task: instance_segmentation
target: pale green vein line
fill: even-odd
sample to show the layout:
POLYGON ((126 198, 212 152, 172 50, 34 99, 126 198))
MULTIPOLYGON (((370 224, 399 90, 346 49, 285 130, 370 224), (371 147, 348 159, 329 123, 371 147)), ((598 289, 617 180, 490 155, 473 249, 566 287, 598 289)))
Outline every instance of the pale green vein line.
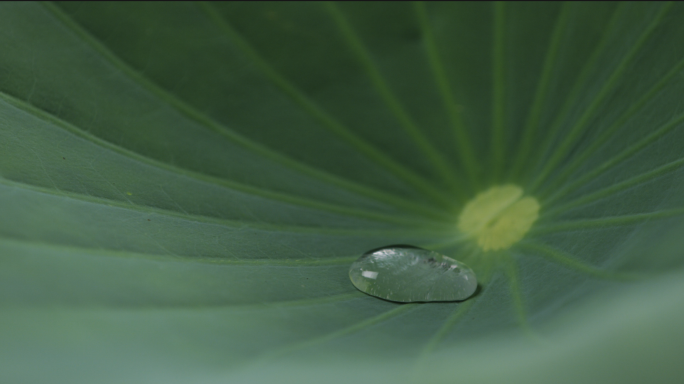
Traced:
POLYGON ((556 192, 553 196, 548 199, 541 198, 545 201, 544 204, 548 205, 565 196, 569 193, 581 187, 598 176, 625 161, 635 154, 647 147, 648 145, 661 138, 675 128, 684 121, 684 112, 674 118, 651 134, 624 150, 609 160, 606 161, 599 166, 594 168, 577 179, 556 192))
POLYGON ((553 152, 553 154, 535 180, 530 189, 534 190, 542 183, 557 166, 560 161, 564 159, 573 146, 586 130, 589 122, 604 100, 617 85, 620 78, 625 72, 628 66, 656 29, 673 3, 667 3, 661 9, 656 16, 640 36, 630 50, 624 57, 605 82, 597 95, 581 116, 577 122, 570 130, 561 143, 553 152))
POLYGON ((533 102, 528 114, 522 135, 522 140, 509 173, 509 178, 514 179, 519 176, 520 171, 526 160, 530 155, 534 139, 536 138, 542 111, 549 90, 551 77, 561 44, 561 40, 566 29, 569 19, 569 9, 572 3, 568 2, 564 2, 557 18, 553 32, 549 41, 549 46, 544 60, 542 72, 538 81, 533 102))
POLYGON ((349 265, 360 257, 360 255, 347 257, 321 258, 299 259, 280 259, 276 258, 256 259, 247 258, 239 259, 212 257, 198 257, 188 256, 166 255, 152 255, 152 257, 145 254, 139 254, 143 257, 162 259, 166 261, 176 261, 222 265, 258 266, 279 267, 305 267, 343 265, 349 265))
POLYGON ((407 114, 400 102, 389 87, 367 49, 346 18, 334 3, 326 2, 327 8, 352 50, 356 55, 363 66, 372 83, 387 106, 393 113, 401 125, 431 162, 445 180, 452 188, 455 193, 463 189, 455 176, 455 172, 451 165, 444 158, 441 154, 423 134, 411 117, 407 114))
MULTIPOLYGON (((6 185, 12 187, 44 194, 53 195, 84 202, 119 208, 144 214, 151 214, 193 222, 210 224, 233 228, 235 230, 257 230, 293 233, 306 233, 326 235, 372 237, 391 235, 415 236, 424 233, 428 233, 438 237, 438 229, 421 228, 409 229, 362 229, 326 228, 318 226, 298 226, 300 225, 258 223, 234 220, 230 220, 178 212, 160 208, 132 204, 128 202, 118 201, 95 197, 72 192, 54 190, 9 180, 0 177, 0 185, 6 185)), ((449 233, 448 228, 441 228, 444 234, 449 233)))
POLYGON ((507 266, 505 272, 509 282, 509 286, 512 302, 519 324, 524 331, 531 335, 535 335, 527 320, 527 310, 526 310, 519 279, 518 264, 516 260, 509 254, 507 256, 507 266))
POLYGON ((304 349, 328 342, 333 340, 353 333, 358 332, 398 316, 410 310, 417 308, 420 304, 402 304, 395 308, 381 314, 362 321, 342 329, 328 333, 322 336, 318 337, 295 344, 267 354, 262 358, 268 360, 285 354, 304 349))
POLYGON ((460 235, 456 235, 456 230, 454 227, 453 231, 455 232, 453 233, 449 240, 444 241, 440 242, 421 245, 421 247, 432 250, 445 248, 462 243, 469 239, 471 237, 460 235))
POLYGON ((578 259, 561 251, 542 244, 536 243, 523 242, 518 244, 517 247, 523 250, 526 250, 549 261, 572 270, 598 278, 610 280, 634 280, 639 277, 635 274, 604 270, 585 263, 578 259))
POLYGON ((452 126, 455 134, 458 149, 458 153, 461 161, 469 175, 470 181, 477 190, 478 182, 477 176, 480 166, 473 150, 473 146, 461 113, 454 96, 440 56, 436 40, 431 27, 428 15, 423 2, 415 2, 415 8, 420 25, 429 62, 452 126))
POLYGON ((419 359, 422 360, 426 358, 429 354, 433 352, 439 343, 443 341, 445 337, 449 334, 452 329, 467 313, 477 298, 472 298, 459 305, 445 321, 441 327, 426 344, 421 353, 419 359))
POLYGON ((531 234, 537 235, 573 231, 577 231, 601 228, 605 228, 638 224, 652 220, 669 218, 684 215, 684 208, 675 208, 645 213, 598 218, 594 219, 588 219, 568 221, 559 223, 536 227, 532 229, 531 234))
POLYGON ((616 24, 620 19, 621 11, 625 3, 620 3, 616 8, 605 28, 601 39, 596 46, 580 72, 562 106, 554 121, 551 124, 541 145, 537 146, 537 150, 532 152, 528 162, 530 170, 540 162, 542 156, 546 154, 551 148, 554 138, 558 137, 561 126, 567 119, 572 107, 576 102, 580 92, 585 87, 592 69, 596 67, 596 62, 608 43, 612 32, 616 24))
POLYGON ((616 193, 626 190, 630 188, 650 181, 656 178, 680 169, 684 166, 684 157, 652 170, 626 180, 595 192, 585 195, 575 200, 559 206, 544 213, 542 217, 548 217, 563 213, 576 207, 586 205, 590 203, 610 196, 616 193))
POLYGON ((362 298, 367 298, 368 296, 358 291, 349 293, 335 295, 331 295, 319 298, 302 299, 261 303, 246 305, 235 305, 230 307, 232 307, 241 309, 247 307, 275 307, 279 308, 288 307, 310 306, 317 305, 328 304, 362 298))
POLYGON ((408 183, 416 189, 427 194, 436 201, 449 207, 454 203, 440 191, 431 187, 428 181, 394 160, 354 133, 322 109, 305 95, 294 85, 269 65, 250 44, 250 43, 240 36, 222 15, 215 10, 211 4, 202 2, 200 7, 216 25, 239 47, 276 86, 325 127, 357 149, 360 153, 367 157, 408 183))
POLYGON ((475 246, 471 248, 469 253, 465 254, 465 257, 459 258, 462 261, 466 263, 476 272, 478 284, 482 286, 487 286, 493 279, 497 270, 498 265, 500 265, 500 257, 495 254, 485 254, 479 247, 475 246))
MULTIPOLYGON (((277 308, 281 309, 286 308, 290 308, 312 306, 331 304, 368 297, 360 292, 352 292, 350 293, 339 294, 316 298, 289 300, 283 300, 267 302, 243 304, 237 303, 226 304, 221 302, 196 306, 194 305, 186 305, 187 308, 195 310, 219 310, 223 309, 236 310, 266 309, 277 308)), ((162 309, 176 309, 179 307, 172 305, 162 309)))
POLYGON ((191 257, 192 260, 187 261, 196 261, 206 263, 226 265, 247 265, 272 266, 296 267, 305 266, 321 266, 344 265, 349 265, 358 259, 360 255, 347 257, 326 258, 314 259, 316 258, 306 259, 279 259, 275 258, 265 259, 237 259, 215 258, 195 258, 191 257))
MULTIPOLYGON (((75 126, 25 102, 15 98, 0 91, 0 99, 17 108, 33 116, 57 126, 89 142, 129 158, 165 171, 212 185, 258 196, 263 198, 314 209, 340 214, 346 216, 359 217, 378 221, 405 225, 411 223, 416 225, 423 221, 419 219, 372 212, 368 210, 357 209, 318 201, 313 199, 299 197, 284 193, 276 192, 196 172, 153 159, 129 150, 123 147, 99 138, 80 128, 75 126)), ((443 214, 439 216, 443 222, 448 222, 451 217, 443 214)), ((434 219, 438 219, 434 213, 434 219)))
POLYGON ((494 10, 492 56, 492 70, 493 124, 491 138, 491 145, 490 149, 492 165, 492 179, 495 180, 499 177, 506 156, 505 137, 505 3, 500 1, 494 2, 494 10))
MULTIPOLYGON (((560 174, 556 177, 554 182, 546 190, 552 190, 567 181, 570 175, 574 172, 583 164, 605 143, 620 129, 624 127, 628 121, 661 91, 675 75, 679 74, 684 68, 684 59, 682 59, 661 79, 627 110, 609 127, 605 130, 594 140, 590 144, 586 149, 579 154, 573 156, 571 161, 560 174)), ((541 195, 546 194, 543 190, 541 195)))
POLYGON ((129 259, 142 259, 154 261, 223 265, 285 267, 305 267, 349 265, 361 255, 342 257, 295 259, 277 259, 271 258, 267 259, 245 258, 241 259, 229 257, 218 257, 192 256, 173 254, 159 254, 143 253, 121 250, 114 250, 48 243, 39 241, 16 239, 0 235, 0 244, 8 244, 13 246, 37 248, 47 251, 54 251, 73 254, 80 253, 96 256, 129 259))
POLYGON ((78 312, 90 313, 94 311, 115 311, 119 313, 123 311, 139 312, 144 311, 162 311, 166 312, 191 311, 216 311, 267 310, 275 308, 281 309, 332 304, 361 298, 368 297, 360 292, 339 294, 316 298, 289 300, 255 303, 224 303, 220 302, 210 303, 148 303, 127 305, 119 303, 113 305, 101 304, 63 304, 46 306, 41 304, 39 307, 27 305, 3 306, 3 311, 30 312, 28 311, 39 310, 43 316, 45 311, 60 312, 66 311, 71 313, 78 312))
POLYGON ((343 178, 321 169, 315 168, 291 158, 261 144, 255 142, 237 133, 186 103, 151 81, 140 72, 134 69, 118 57, 60 9, 51 3, 43 3, 44 7, 54 15, 62 24, 68 28, 78 37, 92 48, 112 65, 138 84, 143 89, 163 101, 186 117, 229 140, 255 153, 277 162, 291 169, 313 177, 322 181, 370 198, 392 204, 406 209, 415 210, 415 204, 409 203, 406 200, 379 190, 343 178))

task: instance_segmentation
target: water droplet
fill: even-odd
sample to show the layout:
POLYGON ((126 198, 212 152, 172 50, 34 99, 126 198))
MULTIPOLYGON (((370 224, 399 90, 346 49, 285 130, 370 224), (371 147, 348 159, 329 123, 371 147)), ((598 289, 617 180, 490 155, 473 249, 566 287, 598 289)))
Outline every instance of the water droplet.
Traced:
POLYGON ((477 281, 474 272, 465 264, 433 251, 405 245, 395 245, 372 250, 366 253, 353 263, 349 272, 350 279, 356 288, 367 294, 392 301, 405 302, 454 301, 465 300, 473 294, 477 287, 477 281))

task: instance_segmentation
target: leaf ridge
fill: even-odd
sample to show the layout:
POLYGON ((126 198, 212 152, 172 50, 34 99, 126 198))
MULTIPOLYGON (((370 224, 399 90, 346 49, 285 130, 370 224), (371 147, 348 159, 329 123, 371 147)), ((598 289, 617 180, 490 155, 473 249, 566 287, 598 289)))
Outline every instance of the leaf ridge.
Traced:
MULTIPOLYGON (((270 190, 201 173, 154 159, 130 150, 122 146, 100 138, 83 129, 61 119, 41 109, 0 91, 0 99, 17 108, 31 115, 54 125, 91 143, 131 159, 144 163, 144 164, 208 184, 262 197, 268 199, 294 205, 340 214, 345 216, 358 217, 391 223, 404 223, 415 222, 419 220, 372 212, 365 210, 346 207, 309 198, 305 198, 286 193, 270 190)), ((447 222, 446 217, 442 217, 442 221, 447 222)), ((436 219, 436 214, 432 214, 432 218, 436 219)))
POLYGON ((522 135, 522 139, 512 166, 510 170, 509 177, 514 178, 518 177, 525 160, 529 157, 532 144, 532 140, 536 135, 539 125, 543 104, 549 89, 552 71, 556 62, 561 43, 560 43, 567 26, 569 19, 569 9, 572 3, 564 1, 555 23, 554 29, 550 38, 543 65, 542 72, 536 87, 533 102, 528 113, 522 135))
POLYGON ((348 21, 336 5, 332 2, 326 2, 327 8, 352 50, 356 55, 363 66, 372 83, 387 106, 393 113, 406 132, 413 138, 419 148, 427 157, 441 175, 444 181, 452 187, 453 192, 461 192, 459 182, 455 179, 455 172, 451 165, 447 162, 441 154, 423 134, 411 117, 405 112, 403 107, 389 87, 363 43, 357 35, 348 21))
POLYGON ((438 87, 453 130, 455 134, 458 149, 458 153, 461 161, 465 167, 471 182, 475 184, 475 189, 479 188, 477 179, 478 167, 478 161, 472 149, 472 143, 461 113, 458 109, 456 101, 447 77, 446 72, 439 53, 439 49, 429 21, 428 14, 423 1, 415 1, 414 7, 421 29, 427 55, 435 81, 438 87))
POLYGON ((640 223, 655 219, 663 219, 675 217, 684 214, 684 208, 673 208, 645 213, 617 216, 613 216, 600 218, 565 221, 560 222, 556 224, 550 224, 543 227, 538 227, 531 230, 535 235, 542 234, 550 234, 554 233, 572 231, 592 229, 631 225, 640 223))
POLYGON ((326 170, 317 168, 301 162, 245 137, 232 130, 199 111, 152 82, 141 73, 131 67, 119 58, 54 4, 50 3, 43 3, 44 7, 77 36, 90 46, 112 65, 137 83, 143 88, 178 111, 183 115, 212 131, 241 146, 246 149, 282 164, 294 170, 347 190, 382 201, 392 202, 406 208, 411 205, 393 195, 375 189, 336 175, 326 170))
POLYGON ((580 206, 587 205, 592 202, 602 199, 611 195, 648 182, 660 176, 679 170, 684 164, 684 158, 679 159, 654 169, 613 185, 583 196, 546 212, 543 216, 552 216, 557 214, 566 212, 571 209, 580 206))
POLYGON ((296 86, 286 79, 266 62, 251 45, 247 40, 240 36, 224 17, 219 14, 210 3, 203 2, 199 5, 208 16, 231 40, 237 44, 240 48, 257 66, 268 79, 293 100, 304 110, 317 120, 326 128, 350 144, 367 158, 409 183, 413 188, 427 194, 443 203, 448 201, 441 197, 441 192, 431 188, 427 188, 428 181, 385 154, 380 150, 357 135, 331 116, 300 91, 296 86))
MULTIPOLYGON (((684 69, 684 58, 674 65, 672 69, 652 87, 635 103, 626 111, 609 127, 605 130, 594 140, 590 144, 586 149, 579 154, 573 157, 570 162, 551 185, 546 189, 550 190, 555 188, 567 180, 570 175, 580 166, 586 162, 598 149, 602 145, 608 141, 614 134, 626 125, 627 121, 646 105, 650 101, 664 88, 668 81, 684 69)), ((543 179, 540 183, 544 183, 543 179)))
MULTIPOLYGON (((319 226, 279 225, 260 222, 248 224, 244 221, 231 220, 173 211, 160 208, 138 205, 127 202, 111 200, 77 193, 40 187, 10 180, 0 177, 0 184, 44 194, 60 196, 89 203, 121 208, 136 212, 176 218, 193 222, 211 224, 240 229, 251 229, 297 233, 313 233, 333 235, 367 236, 372 237, 390 234, 414 235, 424 227, 413 229, 359 229, 325 228, 319 226)), ((435 233, 433 229, 425 231, 435 233)))
POLYGON ((456 308, 445 320, 440 328, 429 340, 424 347, 418 360, 423 360, 435 350, 438 344, 442 342, 453 328, 468 312, 477 298, 472 298, 460 304, 456 308))
POLYGON ((578 139, 586 129, 588 123, 602 102, 608 95, 616 85, 618 80, 625 72, 628 66, 632 60, 644 45, 646 41, 656 29, 673 3, 666 3, 661 9, 646 29, 639 37, 628 53, 624 57, 605 82, 598 94, 581 116, 577 123, 572 127, 559 146, 554 150, 553 154, 537 177, 536 181, 532 183, 531 189, 537 188, 540 182, 545 179, 558 164, 567 154, 578 139))
MULTIPOLYGON (((602 52, 609 41, 610 32, 614 29, 625 3, 620 3, 616 8, 605 28, 602 37, 595 47, 582 69, 568 95, 556 118, 551 124, 550 128, 539 148, 541 149, 535 152, 536 156, 530 157, 530 164, 538 164, 541 156, 545 154, 545 151, 551 147, 553 138, 558 136, 562 122, 566 121, 573 105, 575 104, 581 90, 586 84, 591 71, 602 52)), ((533 190, 532 187, 527 189, 533 190)))
POLYGON ((491 179, 495 181, 498 177, 506 155, 505 138, 505 82, 506 78, 505 73, 505 11, 506 7, 504 2, 500 1, 493 2, 493 31, 492 58, 492 89, 493 119, 492 132, 490 144, 490 156, 492 164, 492 170, 491 179))
POLYGON ((8 237, 4 235, 0 235, 0 243, 7 243, 19 246, 30 246, 35 248, 56 249, 62 252, 72 252, 87 253, 93 256, 119 258, 142 259, 156 261, 160 261, 222 265, 251 266, 255 265, 273 267, 309 267, 343 265, 348 265, 357 259, 359 256, 332 257, 330 258, 308 258, 298 259, 284 258, 280 259, 274 258, 267 259, 247 258, 242 259, 222 257, 189 256, 174 254, 161 254, 143 253, 124 250, 118 250, 59 244, 25 240, 8 237))
POLYGON ((625 161, 635 154, 642 150, 655 141, 661 138, 675 128, 684 121, 684 112, 672 119, 654 132, 624 150, 612 158, 606 161, 599 166, 593 169, 558 191, 545 202, 545 204, 550 204, 562 197, 586 184, 598 176, 625 161))
POLYGON ((392 309, 385 312, 336 331, 330 332, 324 335, 285 347, 279 350, 268 353, 263 359, 269 360, 282 355, 311 347, 320 344, 322 344, 347 335, 358 332, 396 317, 410 310, 415 310, 420 305, 413 303, 399 305, 392 309))
POLYGON ((633 280, 637 278, 637 274, 611 271, 595 267, 580 260, 559 250, 543 244, 534 242, 524 242, 519 244, 519 249, 527 250, 538 256, 543 258, 553 263, 574 271, 580 273, 601 279, 614 280, 633 280))

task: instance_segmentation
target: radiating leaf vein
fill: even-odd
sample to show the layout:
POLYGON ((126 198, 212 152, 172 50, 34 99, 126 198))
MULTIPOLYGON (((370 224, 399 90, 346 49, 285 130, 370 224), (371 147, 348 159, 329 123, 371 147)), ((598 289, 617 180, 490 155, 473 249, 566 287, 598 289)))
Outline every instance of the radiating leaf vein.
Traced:
MULTIPOLYGON (((333 2, 327 2, 327 8, 355 54, 359 59, 363 66, 372 83, 387 106, 394 114, 402 126, 439 172, 445 182, 451 186, 454 192, 458 192, 460 184, 455 177, 456 172, 449 163, 425 136, 410 116, 406 113, 404 108, 391 90, 365 46, 343 14, 333 2)), ((452 200, 454 197, 447 197, 447 200, 452 200)))
POLYGON ((356 193, 382 201, 390 202, 406 208, 413 205, 399 199, 392 195, 333 174, 323 169, 319 169, 291 158, 261 144, 255 142, 241 135, 194 108, 169 92, 154 83, 140 72, 131 67, 117 56, 54 4, 50 3, 43 3, 48 10, 77 36, 116 68, 136 82, 144 89, 181 113, 185 116, 214 132, 219 134, 231 141, 255 153, 277 162, 294 170, 310 176, 322 181, 356 193))
POLYGON ((666 3, 657 14, 630 49, 605 82, 601 89, 563 140, 553 152, 553 154, 538 175, 536 180, 532 185, 531 189, 535 189, 540 183, 544 181, 553 170, 556 169, 559 163, 567 154, 582 134, 587 128, 588 123, 595 113, 603 101, 618 84, 618 81, 638 52, 644 47, 646 42, 661 22, 667 12, 673 3, 666 3))

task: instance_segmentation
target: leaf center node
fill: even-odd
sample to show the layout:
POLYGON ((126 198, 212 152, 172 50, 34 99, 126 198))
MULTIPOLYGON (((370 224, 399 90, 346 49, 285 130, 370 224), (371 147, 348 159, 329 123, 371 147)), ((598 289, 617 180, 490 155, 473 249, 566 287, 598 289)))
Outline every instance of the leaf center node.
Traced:
POLYGON ((537 219, 540 206, 537 199, 529 196, 523 197, 523 190, 519 186, 508 184, 510 185, 495 186, 478 194, 466 204, 458 219, 458 229, 469 236, 475 238, 482 251, 505 249, 522 239, 537 219))

